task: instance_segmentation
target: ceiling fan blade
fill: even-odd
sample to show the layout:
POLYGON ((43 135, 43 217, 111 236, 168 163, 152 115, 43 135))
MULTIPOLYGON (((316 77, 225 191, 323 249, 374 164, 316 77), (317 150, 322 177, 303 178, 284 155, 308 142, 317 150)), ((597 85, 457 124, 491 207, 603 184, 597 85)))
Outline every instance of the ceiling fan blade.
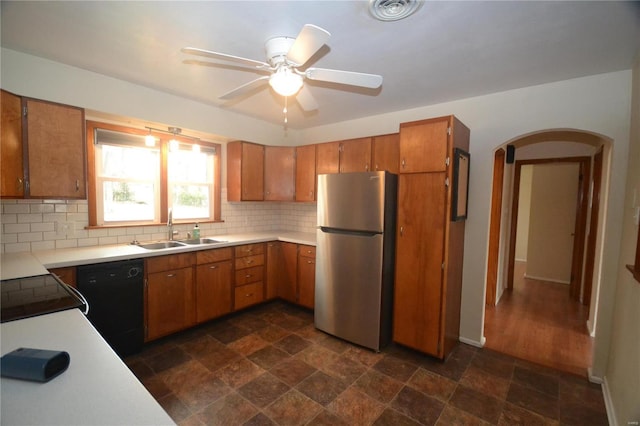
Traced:
POLYGON ((269 76, 263 76, 242 85, 226 93, 219 97, 219 99, 228 100, 242 95, 249 92, 258 87, 265 81, 269 79, 269 76))
POLYGON ((305 111, 313 111, 318 109, 318 105, 315 99, 305 84, 297 94, 296 96, 296 100, 301 107, 305 111))
POLYGON ((377 88, 381 86, 383 81, 383 76, 378 75, 329 69, 315 68, 310 68, 305 71, 305 76, 311 80, 323 81, 341 84, 371 88, 377 88))
POLYGON ((207 57, 226 61, 235 62, 260 68, 263 67, 270 68, 270 65, 262 61, 258 61, 246 58, 206 50, 197 48, 189 47, 185 47, 180 50, 184 53, 207 57))
POLYGON ((287 59, 299 66, 304 64, 327 42, 330 37, 330 33, 327 31, 317 26, 310 24, 305 24, 287 54, 287 59))

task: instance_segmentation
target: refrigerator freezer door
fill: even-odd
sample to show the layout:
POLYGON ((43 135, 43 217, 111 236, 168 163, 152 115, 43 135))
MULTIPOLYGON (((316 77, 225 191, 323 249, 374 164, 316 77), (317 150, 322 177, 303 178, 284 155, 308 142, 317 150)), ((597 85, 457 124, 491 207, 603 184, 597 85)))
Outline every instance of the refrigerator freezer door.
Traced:
POLYGON ((381 323, 383 244, 383 236, 379 234, 366 234, 325 232, 319 228, 317 233, 315 308, 315 326, 319 329, 348 341, 376 350, 380 349, 381 323))
POLYGON ((363 172, 361 173, 325 174, 318 175, 318 184, 317 225, 321 227, 359 231, 383 232, 384 218, 385 172, 363 172))

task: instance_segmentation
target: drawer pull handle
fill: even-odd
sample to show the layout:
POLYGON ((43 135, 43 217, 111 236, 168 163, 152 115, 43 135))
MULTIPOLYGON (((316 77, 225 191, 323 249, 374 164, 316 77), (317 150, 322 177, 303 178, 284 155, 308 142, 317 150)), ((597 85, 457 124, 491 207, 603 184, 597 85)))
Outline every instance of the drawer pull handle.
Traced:
POLYGON ((176 276, 176 274, 174 273, 170 274, 167 274, 166 277, 171 278, 176 276))
POLYGON ((217 269, 217 266, 210 266, 209 269, 217 269))
POLYGON ((253 260, 251 259, 249 259, 245 261, 247 262, 245 263, 249 264, 253 263, 253 260))
POLYGON ((314 262, 310 260, 306 263, 311 264, 315 263, 314 262))
POLYGON ((245 297, 249 297, 253 296, 253 293, 248 293, 250 294, 245 294, 245 297))

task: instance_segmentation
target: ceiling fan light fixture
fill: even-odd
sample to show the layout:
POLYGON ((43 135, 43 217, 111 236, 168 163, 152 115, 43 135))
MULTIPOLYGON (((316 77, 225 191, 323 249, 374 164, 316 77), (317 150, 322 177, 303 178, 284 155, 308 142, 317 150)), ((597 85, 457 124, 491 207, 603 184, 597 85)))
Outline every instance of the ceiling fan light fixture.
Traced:
POLYGON ((269 83, 274 90, 279 94, 286 97, 293 96, 299 91, 303 84, 303 80, 302 76, 292 71, 286 67, 281 67, 269 77, 269 83))
POLYGON ((377 19, 383 21, 395 21, 403 19, 414 13, 421 7, 425 0, 369 0, 369 10, 372 16, 377 19))

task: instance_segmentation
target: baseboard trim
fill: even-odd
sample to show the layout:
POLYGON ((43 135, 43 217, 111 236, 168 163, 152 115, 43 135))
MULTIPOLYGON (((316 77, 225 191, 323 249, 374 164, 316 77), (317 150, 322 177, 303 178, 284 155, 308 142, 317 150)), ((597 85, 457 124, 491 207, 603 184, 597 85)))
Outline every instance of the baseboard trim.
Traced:
MULTIPOLYGON (((613 426, 617 426, 619 425, 616 414, 607 380, 605 375, 604 379, 600 379, 603 396, 608 419, 609 425, 613 426)), ((589 368, 589 380, 591 380, 591 371, 589 368)))
POLYGON ((482 336, 480 341, 475 340, 466 338, 464 337, 459 337, 459 341, 466 344, 480 348, 483 348, 486 342, 486 337, 482 336))
POLYGON ((568 281, 555 279, 544 277, 533 276, 531 275, 525 274, 524 277, 528 279, 532 279, 542 281, 552 282, 562 284, 568 285, 571 283, 568 281))

